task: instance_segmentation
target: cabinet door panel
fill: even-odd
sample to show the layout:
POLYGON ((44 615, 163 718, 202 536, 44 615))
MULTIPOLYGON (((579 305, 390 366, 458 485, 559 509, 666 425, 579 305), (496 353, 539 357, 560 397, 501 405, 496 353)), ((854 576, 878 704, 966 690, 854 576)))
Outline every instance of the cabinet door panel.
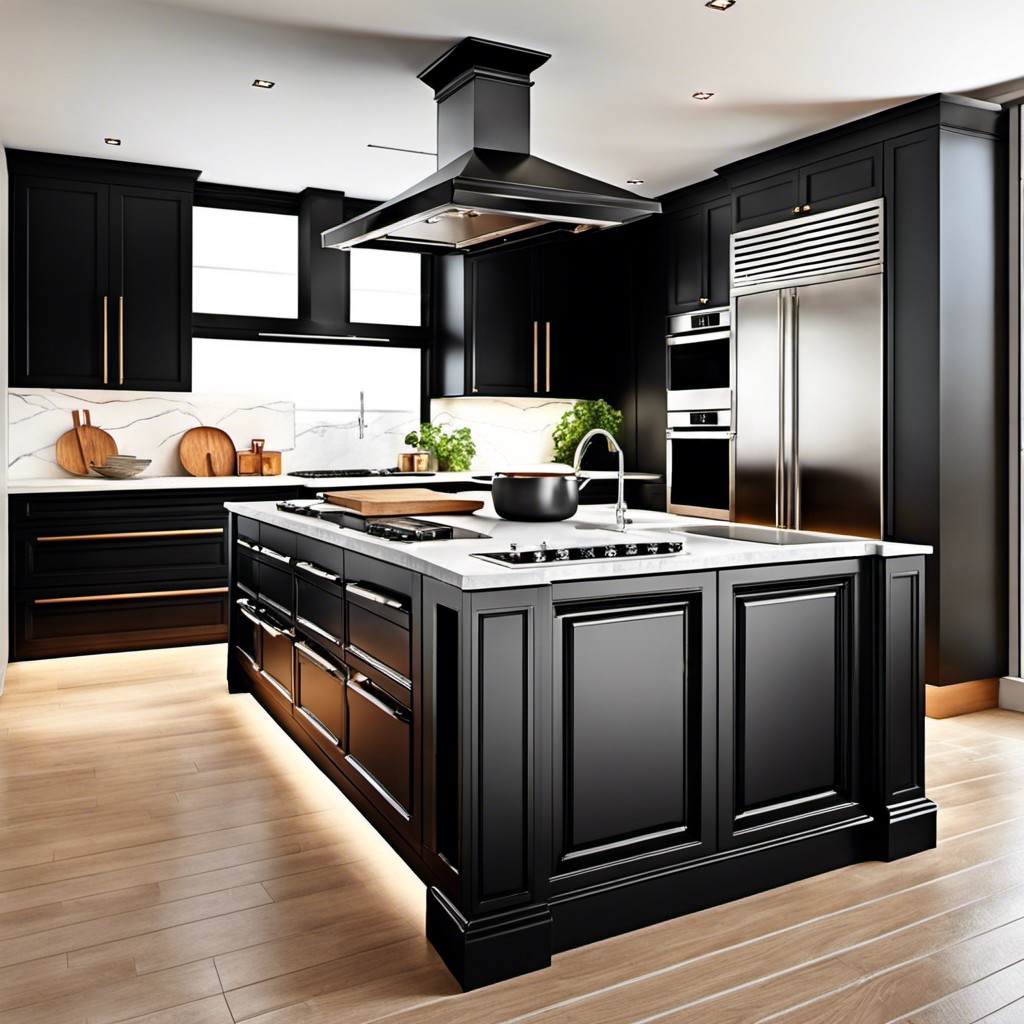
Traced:
POLYGON ((811 206, 811 212, 821 212, 876 198, 882 194, 882 158, 881 145, 841 155, 802 168, 800 174, 800 194, 803 203, 811 206))
POLYGON ((533 278, 532 255, 527 253, 504 253, 494 256, 478 257, 473 264, 473 308, 471 389, 481 394, 508 395, 533 395, 539 386, 539 336, 536 349, 534 339, 535 319, 533 307, 533 278))
POLYGON ((111 188, 113 234, 111 260, 119 298, 115 363, 117 370, 116 382, 133 389, 188 390, 191 385, 190 359, 191 347, 191 200, 186 193, 138 188, 111 188))
POLYGON ((13 248, 12 340, 13 366, 11 384, 18 386, 65 386, 98 387, 103 385, 104 355, 103 299, 108 292, 108 189, 106 185, 15 176, 12 196, 13 248))
POLYGON ((785 219, 793 215, 793 208, 800 203, 798 172, 794 170, 737 187, 733 192, 734 226, 737 231, 755 227, 785 219))
POLYGON ((855 562, 846 572, 790 567, 784 570, 745 570, 721 574, 720 639, 720 804, 719 843, 726 848, 761 842, 859 816, 857 768, 859 658, 855 644, 859 591, 855 562))
POLYGON ((672 217, 668 225, 670 272, 669 303, 670 312, 682 312, 701 307, 701 297, 706 298, 704 269, 705 227, 705 209, 701 207, 672 217))
POLYGON ((730 300, 730 238, 732 231, 732 208, 730 200, 709 207, 706 216, 706 296, 710 307, 727 306, 730 300))
POLYGON ((604 867, 667 848, 691 847, 693 855, 708 853, 713 839, 714 708, 713 673, 705 670, 703 632, 714 616, 713 597, 698 590, 596 608, 572 607, 562 609, 556 621, 556 665, 561 665, 560 683, 556 685, 555 744, 556 828, 560 826, 554 871, 604 867))

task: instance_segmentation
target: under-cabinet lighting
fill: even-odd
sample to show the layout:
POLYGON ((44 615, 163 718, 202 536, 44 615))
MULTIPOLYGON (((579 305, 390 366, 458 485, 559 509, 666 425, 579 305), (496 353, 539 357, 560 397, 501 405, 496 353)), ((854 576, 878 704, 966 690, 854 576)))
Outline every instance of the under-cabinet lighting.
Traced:
POLYGON ((717 11, 725 11, 731 8, 735 4, 736 0, 708 0, 705 4, 706 7, 717 11))
POLYGON ((110 137, 105 137, 103 141, 108 145, 113 146, 121 146, 122 142, 121 139, 110 137))
POLYGON ((700 90, 692 94, 692 98, 699 101, 706 101, 711 99, 715 95, 713 92, 700 90))
POLYGON ((272 81, 261 79, 256 79, 252 82, 252 86, 264 89, 269 89, 274 87, 275 83, 272 81))

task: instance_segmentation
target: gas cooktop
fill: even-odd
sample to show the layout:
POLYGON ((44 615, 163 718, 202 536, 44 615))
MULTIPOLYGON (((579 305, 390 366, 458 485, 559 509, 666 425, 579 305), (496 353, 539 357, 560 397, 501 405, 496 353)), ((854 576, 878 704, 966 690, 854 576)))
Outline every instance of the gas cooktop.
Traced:
POLYGON ((339 506, 317 500, 279 501, 276 506, 279 511, 322 520, 346 529, 350 529, 388 540, 403 542, 448 540, 455 539, 485 539, 486 535, 461 527, 410 517, 364 516, 339 506))
POLYGON ((540 564, 560 564, 593 560, 644 558, 682 554, 686 553, 683 541, 647 541, 639 538, 635 540, 608 544, 604 543, 582 546, 550 547, 543 543, 536 549, 521 550, 514 543, 510 550, 490 553, 476 553, 474 557, 510 568, 530 567, 540 564))
POLYGON ((437 475, 433 472, 423 471, 401 471, 396 468, 390 467, 379 469, 338 469, 291 471, 288 475, 302 478, 315 479, 341 477, 368 477, 391 476, 431 477, 437 475))

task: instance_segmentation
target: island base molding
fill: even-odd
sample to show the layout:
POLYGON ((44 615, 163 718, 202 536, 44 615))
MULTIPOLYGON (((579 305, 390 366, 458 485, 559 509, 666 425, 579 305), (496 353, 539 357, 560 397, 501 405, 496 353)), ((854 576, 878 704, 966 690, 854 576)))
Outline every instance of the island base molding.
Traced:
POLYGON ((890 861, 935 848, 937 809, 933 801, 922 799, 886 809, 876 818, 862 816, 852 821, 756 848, 720 853, 705 859, 552 897, 549 902, 468 920, 437 887, 427 889, 426 935, 464 991, 474 989, 548 967, 554 954, 756 894, 860 862, 875 860, 890 861))
POLYGON ((925 684, 925 700, 926 716, 932 719, 941 719, 963 715, 1000 706, 1000 680, 996 678, 987 678, 944 685, 925 684))

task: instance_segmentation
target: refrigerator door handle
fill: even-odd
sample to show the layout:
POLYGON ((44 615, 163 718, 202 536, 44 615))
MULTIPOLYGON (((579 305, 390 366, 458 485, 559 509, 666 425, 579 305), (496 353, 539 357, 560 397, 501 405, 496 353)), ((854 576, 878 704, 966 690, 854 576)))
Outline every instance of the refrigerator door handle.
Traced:
POLYGON ((793 289, 791 298, 790 359, 791 413, 789 471, 790 498, 787 524, 791 529, 801 529, 800 471, 799 462, 799 339, 799 289, 793 289))
POLYGON ((775 517, 776 528, 786 527, 786 455, 785 448, 786 362, 786 341, 788 326, 788 292, 782 289, 778 293, 778 397, 778 426, 776 472, 775 517))

